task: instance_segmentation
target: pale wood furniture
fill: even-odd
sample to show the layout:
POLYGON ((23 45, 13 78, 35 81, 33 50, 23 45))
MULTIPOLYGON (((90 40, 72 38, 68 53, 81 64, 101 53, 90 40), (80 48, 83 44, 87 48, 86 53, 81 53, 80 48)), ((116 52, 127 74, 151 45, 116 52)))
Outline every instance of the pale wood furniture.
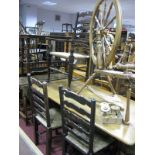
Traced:
MULTIPOLYGON (((77 59, 86 59, 87 61, 87 67, 89 63, 89 56, 84 54, 75 53, 71 52, 65 53, 67 52, 50 52, 50 55, 55 57, 59 57, 61 60, 61 58, 66 59, 64 60, 68 62, 66 62, 68 66, 67 69, 68 67, 68 87, 70 88, 73 75, 74 65, 77 59)), ((51 67, 49 68, 48 79, 50 79, 50 71, 55 68, 52 68, 51 67)), ((86 75, 86 80, 88 76, 88 66, 87 68, 86 75)))
MULTIPOLYGON (((102 131, 105 132, 123 143, 129 145, 134 145, 135 143, 135 103, 136 102, 132 101, 130 103, 130 124, 128 125, 120 124, 122 125, 112 124, 103 124, 102 121, 102 113, 100 109, 100 105, 99 102, 96 102, 96 109, 95 122, 95 126, 102 131)), ((55 103, 60 104, 58 88, 61 84, 62 85, 66 88, 67 88, 67 81, 65 80, 61 80, 57 81, 51 82, 48 84, 48 97, 55 102, 55 103)), ((85 88, 82 92, 81 95, 88 99, 94 98, 96 101, 100 100, 99 98, 85 88)), ((76 92, 78 92, 78 91, 84 83, 85 82, 79 81, 73 81, 72 84, 71 89, 76 92)), ((102 92, 107 95, 111 95, 112 93, 103 89, 99 88, 101 87, 93 86, 92 84, 92 88, 101 93, 102 92)), ((124 108, 126 108, 126 98, 122 96, 120 96, 120 98, 124 108)), ((122 113, 122 114, 124 118, 124 115, 125 109, 122 113)), ((37 89, 39 90, 40 89, 36 88, 37 89)))

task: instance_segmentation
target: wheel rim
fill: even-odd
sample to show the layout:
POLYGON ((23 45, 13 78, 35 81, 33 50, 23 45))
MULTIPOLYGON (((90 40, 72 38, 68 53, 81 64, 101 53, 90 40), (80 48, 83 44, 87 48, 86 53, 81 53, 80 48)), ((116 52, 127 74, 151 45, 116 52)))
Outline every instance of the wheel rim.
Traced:
POLYGON ((94 10, 93 13, 90 24, 90 33, 89 37, 90 53, 90 57, 92 58, 93 62, 97 67, 98 68, 107 68, 114 58, 116 49, 120 41, 122 28, 122 17, 121 8, 118 0, 108 0, 108 4, 106 0, 99 0, 96 5, 94 10), (115 34, 114 39, 112 43, 108 45, 107 40, 107 38, 111 36, 111 32, 108 32, 108 30, 112 24, 113 24, 116 23, 115 34), (99 53, 98 46, 99 44, 97 43, 101 43, 101 47, 99 46, 100 50, 101 49, 99 53), (105 43, 107 44, 105 47, 105 43))

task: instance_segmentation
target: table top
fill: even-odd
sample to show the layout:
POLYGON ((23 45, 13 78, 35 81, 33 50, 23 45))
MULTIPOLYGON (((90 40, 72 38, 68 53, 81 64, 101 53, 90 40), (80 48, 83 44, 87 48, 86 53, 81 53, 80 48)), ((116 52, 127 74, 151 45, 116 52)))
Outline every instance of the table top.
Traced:
MULTIPOLYGON (((69 58, 70 54, 70 51, 69 53, 63 52, 50 52, 51 55, 56 56, 63 58, 67 58, 65 59, 69 58)), ((89 58, 89 56, 87 55, 77 53, 73 53, 73 56, 77 59, 82 59, 89 58)))
MULTIPOLYGON (((102 121, 103 116, 101 111, 100 108, 100 103, 98 102, 96 102, 96 111, 95 126, 100 129, 100 130, 105 132, 125 144, 129 145, 133 145, 135 142, 135 127, 134 123, 135 117, 134 119, 135 113, 135 102, 131 100, 130 105, 130 124, 128 125, 123 124, 123 123, 119 125, 117 124, 103 124, 102 121)), ((58 104, 60 104, 59 94, 58 87, 61 85, 67 88, 67 80, 59 80, 55 81, 48 83, 48 94, 49 98, 58 104)), ((81 92, 80 96, 81 95, 88 99, 95 99, 96 101, 100 100, 96 95, 91 92, 86 88, 81 92)), ((79 81, 73 81, 70 89, 76 92, 79 90, 84 83, 85 82, 79 81)), ((97 86, 92 86, 94 85, 90 86, 97 91, 98 91, 101 93, 111 96, 112 94, 112 93, 97 86)), ((126 98, 122 96, 119 96, 123 106, 126 110, 126 98)), ((124 110, 122 113, 124 119, 124 110)), ((35 88, 38 89, 40 88, 35 88)))

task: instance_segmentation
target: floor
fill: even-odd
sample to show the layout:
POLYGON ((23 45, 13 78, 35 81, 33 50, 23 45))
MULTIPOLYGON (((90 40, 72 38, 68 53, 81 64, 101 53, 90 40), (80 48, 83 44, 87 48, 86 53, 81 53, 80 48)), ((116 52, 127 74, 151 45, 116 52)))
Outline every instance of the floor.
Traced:
MULTIPOLYGON (((53 139, 52 146, 52 150, 51 154, 54 155, 62 155, 62 138, 61 136, 57 136, 55 133, 55 132, 52 133, 53 139)), ((26 126, 25 120, 22 118, 20 118, 19 121, 19 125, 32 141, 34 142, 33 129, 33 127, 31 123, 28 123, 30 124, 26 126)), ((45 134, 42 134, 40 138, 39 145, 37 146, 44 155, 45 153, 45 141, 46 139, 45 134)), ((82 154, 70 147, 69 149, 70 155, 80 155, 82 154)), ((107 151, 103 153, 104 152, 100 152, 96 154, 98 155, 111 155, 110 150, 107 150, 107 151)), ((41 127, 39 127, 39 131, 43 131, 44 129, 41 127)), ((59 130, 60 132, 61 134, 61 130, 59 130)))

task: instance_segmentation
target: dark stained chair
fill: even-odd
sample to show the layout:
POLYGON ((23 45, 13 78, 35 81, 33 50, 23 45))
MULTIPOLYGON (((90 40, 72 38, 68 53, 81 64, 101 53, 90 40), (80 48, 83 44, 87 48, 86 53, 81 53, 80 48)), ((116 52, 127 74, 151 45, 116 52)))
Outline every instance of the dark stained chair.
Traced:
POLYGON ((30 124, 29 123, 29 121, 32 121, 32 110, 28 97, 28 82, 27 77, 19 77, 19 113, 20 117, 24 118, 25 120, 26 125, 30 124))
POLYGON ((39 143, 39 136, 38 125, 40 124, 45 127, 46 131, 46 155, 50 155, 51 153, 52 134, 52 130, 55 129, 61 128, 62 125, 61 120, 61 115, 59 109, 53 108, 50 109, 49 107, 48 94, 47 87, 47 83, 45 82, 41 82, 34 78, 29 74, 28 75, 29 91, 30 99, 32 106, 33 112, 34 130, 35 144, 38 145, 39 143), (40 93, 36 88, 35 90, 34 85, 42 91, 42 93, 40 93))
POLYGON ((60 100, 61 106, 62 121, 63 135, 63 155, 68 152, 67 151, 67 144, 69 144, 81 152, 81 154, 90 155, 94 154, 104 149, 112 143, 112 138, 106 135, 104 136, 99 134, 95 132, 95 124, 94 126, 95 120, 95 112, 96 102, 93 100, 90 101, 81 96, 78 95, 66 89, 63 89, 63 87, 59 87, 60 100))

